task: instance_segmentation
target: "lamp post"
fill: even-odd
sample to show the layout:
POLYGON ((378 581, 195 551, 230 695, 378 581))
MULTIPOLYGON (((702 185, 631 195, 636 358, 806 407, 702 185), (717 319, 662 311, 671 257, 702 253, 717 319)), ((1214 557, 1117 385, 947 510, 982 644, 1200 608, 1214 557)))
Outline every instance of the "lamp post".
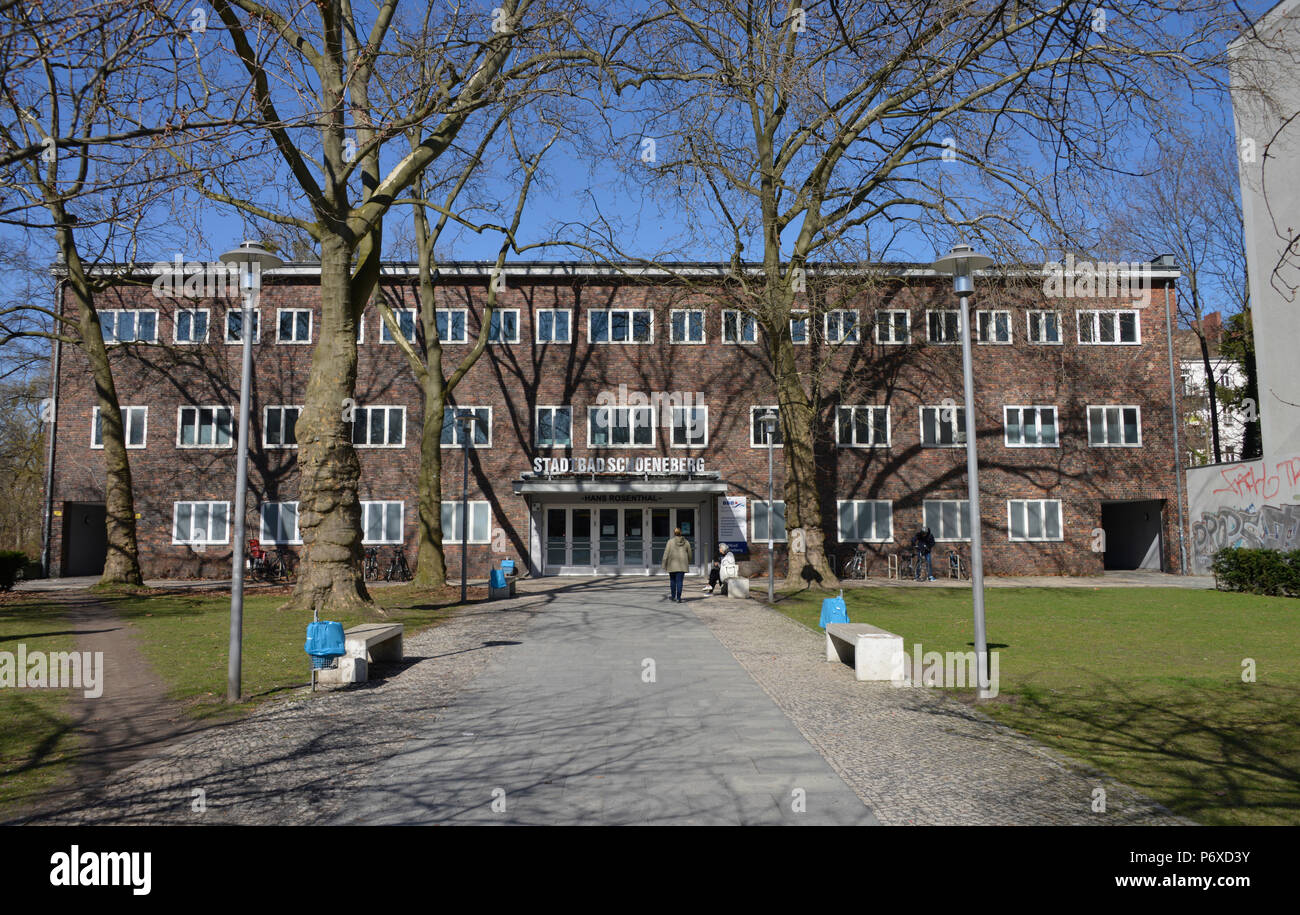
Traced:
POLYGON ((973 292, 973 271, 991 266, 994 262, 991 257, 977 252, 968 245, 960 244, 934 262, 936 273, 952 275, 954 292, 960 297, 960 329, 961 333, 968 488, 968 513, 971 535, 971 574, 973 597, 975 651, 977 658, 977 698, 983 699, 991 697, 985 619, 984 591, 977 452, 977 430, 975 412, 971 328, 968 297, 973 292))
POLYGON ((241 696, 242 632, 247 474, 248 434, 252 364, 252 327, 260 293, 262 271, 279 267, 283 261, 256 242, 246 240, 237 248, 220 255, 220 262, 238 266, 243 303, 240 326, 242 355, 237 464, 232 561, 232 582, 227 694, 227 703, 237 703, 241 696))
POLYGON ((455 417, 458 424, 462 442, 463 460, 462 510, 461 520, 462 524, 461 577, 461 604, 467 603, 467 556, 469 519, 468 514, 468 459, 469 443, 475 429, 476 414, 469 410, 459 410, 455 417))
POLYGON ((768 562, 768 598, 769 604, 774 603, 774 559, 773 504, 773 460, 774 434, 779 415, 769 408, 760 418, 764 428, 767 440, 768 462, 767 536, 768 562))

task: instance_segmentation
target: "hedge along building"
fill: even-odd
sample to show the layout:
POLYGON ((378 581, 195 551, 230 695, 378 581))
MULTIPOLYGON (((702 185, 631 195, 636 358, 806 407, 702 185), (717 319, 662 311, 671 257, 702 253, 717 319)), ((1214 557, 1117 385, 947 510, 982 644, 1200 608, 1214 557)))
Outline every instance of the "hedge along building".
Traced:
MULTIPOLYGON (((720 264, 677 265, 671 270, 535 262, 507 267, 492 324, 493 341, 456 390, 454 408, 478 416, 469 458, 469 565, 475 577, 506 557, 537 575, 658 573, 664 543, 676 526, 692 541, 700 572, 722 538, 766 565, 768 457, 761 415, 778 404, 761 329, 735 302, 720 264)), ((986 568, 992 574, 1092 574, 1111 567, 1180 569, 1167 325, 1177 270, 1170 266, 1069 264, 1060 272, 1031 267, 977 278, 974 355, 986 568)), ((892 264, 855 268, 812 268, 789 327, 807 378, 816 389, 818 487, 828 544, 841 560, 862 543, 875 576, 924 523, 939 540, 938 560, 951 548, 966 558, 969 542, 958 321, 949 280, 922 265, 892 264)), ((111 350, 133 467, 142 567, 150 576, 226 576, 229 566, 241 334, 238 291, 197 281, 177 284, 160 266, 130 273, 98 299, 111 350)), ((293 263, 266 275, 255 334, 247 529, 265 544, 298 548, 295 424, 319 327, 318 266, 293 263)), ((402 548, 415 557, 421 400, 408 364, 372 305, 359 330, 359 374, 351 417, 359 460, 364 543, 402 548)), ((49 493, 52 574, 90 574, 103 556, 103 473, 93 396, 84 355, 56 348, 56 421, 49 493)), ((450 363, 474 343, 492 264, 451 262, 439 268, 438 329, 450 363)), ((443 518, 449 569, 460 561, 461 434, 448 416, 443 435, 443 518)), ((389 265, 381 285, 407 337, 418 340, 414 266, 389 265)), ((780 575, 785 552, 782 444, 777 439, 772 527, 780 575)))

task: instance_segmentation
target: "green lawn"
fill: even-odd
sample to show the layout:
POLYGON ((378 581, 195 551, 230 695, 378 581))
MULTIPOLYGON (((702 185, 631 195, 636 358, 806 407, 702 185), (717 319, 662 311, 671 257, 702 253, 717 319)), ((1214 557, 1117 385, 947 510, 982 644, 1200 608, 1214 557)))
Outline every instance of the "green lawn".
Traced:
MULTIPOLYGON (((65 689, 0 689, 0 791, 0 810, 16 800, 46 789, 66 775, 75 744, 70 732, 71 720, 65 709, 69 691, 65 689)), ((66 625, 60 613, 45 606, 21 600, 15 595, 6 595, 0 606, 0 650, 16 655, 20 643, 29 651, 60 652, 74 650, 75 638, 66 633, 66 625)))
MULTIPOLYGON (((230 593, 219 594, 155 592, 147 595, 129 595, 111 600, 118 613, 133 624, 139 635, 141 648, 158 675, 169 685, 171 697, 183 703, 191 715, 200 718, 241 712, 251 705, 310 683, 310 660, 303 650, 308 615, 280 610, 290 591, 286 588, 272 593, 252 592, 244 602, 242 653, 242 690, 246 701, 234 706, 225 704, 230 620, 230 593)), ((407 585, 375 590, 375 601, 387 611, 388 617, 355 613, 332 616, 345 627, 378 620, 404 623, 406 637, 447 619, 460 595, 458 589, 419 593, 407 585)))
MULTIPOLYGON (((1091 763, 1190 818, 1206 824, 1300 824, 1300 600, 1182 589, 1000 588, 986 590, 988 647, 999 652, 999 697, 979 706, 992 717, 1072 756, 1091 763), (1242 682, 1243 659, 1254 660, 1256 682, 1242 682)), ((845 592, 851 621, 869 623, 902 635, 909 655, 918 642, 924 651, 970 651, 973 631, 970 591, 918 587, 853 589, 845 592)), ((778 602, 779 610, 814 629, 818 626, 821 597, 802 595, 778 602)), ((953 690, 966 700, 971 690, 953 690)))

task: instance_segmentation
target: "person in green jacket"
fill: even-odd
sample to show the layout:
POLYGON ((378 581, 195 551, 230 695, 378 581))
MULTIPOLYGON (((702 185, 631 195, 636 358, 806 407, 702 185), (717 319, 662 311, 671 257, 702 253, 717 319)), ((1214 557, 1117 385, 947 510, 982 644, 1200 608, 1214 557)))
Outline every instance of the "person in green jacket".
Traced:
POLYGON ((664 569, 668 572, 670 581, 670 601, 682 602, 682 596, 684 576, 689 567, 692 556, 691 544, 683 536, 680 527, 674 529, 674 536, 665 547, 662 564, 664 569))

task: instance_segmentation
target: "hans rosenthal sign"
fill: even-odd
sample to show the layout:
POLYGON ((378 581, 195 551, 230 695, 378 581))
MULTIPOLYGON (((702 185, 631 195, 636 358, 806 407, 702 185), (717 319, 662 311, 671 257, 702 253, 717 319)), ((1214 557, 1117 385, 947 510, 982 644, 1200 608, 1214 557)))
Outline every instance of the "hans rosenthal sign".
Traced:
POLYGON ((538 475, 587 474, 675 474, 704 473, 704 458, 632 457, 616 456, 589 458, 534 458, 533 463, 533 472, 538 475))

